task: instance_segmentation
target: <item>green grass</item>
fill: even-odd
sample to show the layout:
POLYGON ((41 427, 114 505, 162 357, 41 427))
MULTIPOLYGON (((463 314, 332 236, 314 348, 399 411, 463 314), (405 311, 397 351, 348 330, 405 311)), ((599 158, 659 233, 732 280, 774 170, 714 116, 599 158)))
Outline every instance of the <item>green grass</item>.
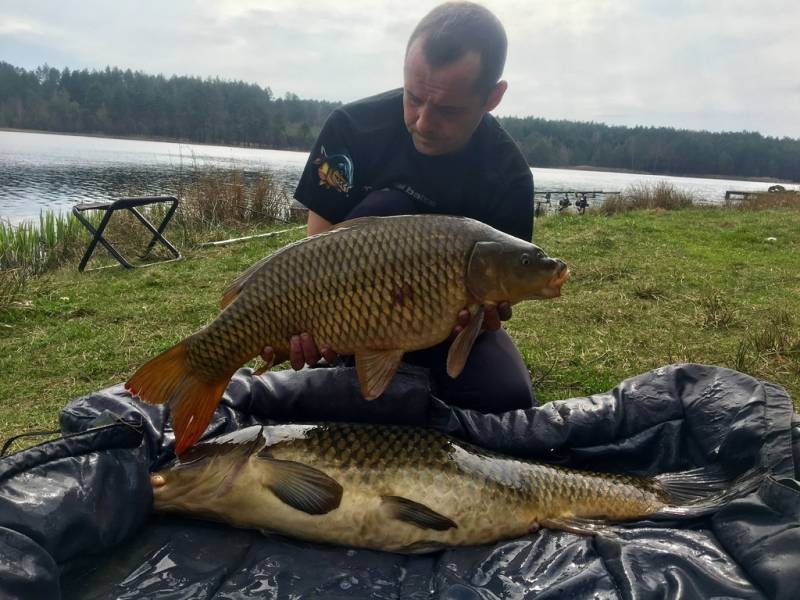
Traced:
MULTIPOLYGON (((545 401, 606 391, 626 378, 669 363, 688 361, 727 366, 785 386, 797 406, 800 395, 800 211, 781 208, 754 212, 700 207, 669 211, 631 211, 614 215, 552 216, 537 221, 535 239, 549 254, 566 259, 573 273, 558 300, 528 302, 517 306, 507 326, 522 351, 536 385, 538 400, 545 401)), ((146 360, 214 318, 223 288, 239 273, 262 256, 303 234, 296 230, 289 234, 220 248, 185 251, 186 260, 138 270, 106 269, 80 275, 73 264, 30 280, 10 307, 0 311, 0 439, 26 431, 56 427, 58 411, 71 399, 126 379, 146 360)))

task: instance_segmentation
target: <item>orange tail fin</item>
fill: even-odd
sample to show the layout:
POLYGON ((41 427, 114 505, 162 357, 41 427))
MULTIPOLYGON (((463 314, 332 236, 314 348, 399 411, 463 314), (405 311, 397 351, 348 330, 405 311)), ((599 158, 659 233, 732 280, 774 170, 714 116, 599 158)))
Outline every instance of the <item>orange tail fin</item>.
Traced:
POLYGON ((176 440, 175 454, 180 454, 190 447, 200 438, 207 427, 229 381, 230 377, 211 381, 204 378, 190 368, 186 361, 187 345, 185 340, 143 365, 125 384, 125 388, 148 403, 155 404, 167 403, 171 410, 172 422, 176 440))

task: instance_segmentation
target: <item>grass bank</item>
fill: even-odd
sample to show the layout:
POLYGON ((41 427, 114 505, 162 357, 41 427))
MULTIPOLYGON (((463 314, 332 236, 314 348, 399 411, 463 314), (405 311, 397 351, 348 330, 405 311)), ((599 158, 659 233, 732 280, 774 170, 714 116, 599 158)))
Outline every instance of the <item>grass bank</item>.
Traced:
MULTIPOLYGON (((518 343, 536 385, 538 400, 546 401, 606 391, 625 378, 671 363, 688 361, 723 365, 778 383, 788 390, 798 408, 800 396, 800 211, 792 209, 742 210, 688 207, 678 210, 637 210, 579 216, 555 215, 538 220, 535 240, 551 254, 566 259, 574 273, 558 300, 525 303, 516 307, 507 328, 518 343)), ((185 251, 186 260, 134 271, 108 269, 78 275, 74 264, 30 279, 14 303, 0 312, 0 439, 20 432, 57 426, 57 413, 71 399, 126 379, 141 363, 214 318, 223 287, 254 261, 302 235, 301 230, 236 245, 185 251)))

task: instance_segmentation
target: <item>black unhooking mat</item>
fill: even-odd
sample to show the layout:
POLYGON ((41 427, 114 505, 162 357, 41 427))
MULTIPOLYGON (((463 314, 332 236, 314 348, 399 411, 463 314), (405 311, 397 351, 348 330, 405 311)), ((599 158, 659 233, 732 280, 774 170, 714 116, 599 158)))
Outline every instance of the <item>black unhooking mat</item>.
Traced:
POLYGON ((422 371, 403 367, 383 397, 370 403, 360 399, 353 369, 339 367, 253 376, 248 369, 236 373, 207 436, 258 423, 338 420, 400 423, 435 428, 478 445, 511 455, 606 471, 648 474, 686 469, 718 461, 736 473, 761 463, 773 470, 758 491, 735 501, 710 518, 678 523, 643 522, 621 529, 617 536, 583 536, 548 530, 493 545, 453 549, 429 555, 410 556, 313 544, 206 522, 152 515, 148 472, 170 460, 173 440, 162 409, 132 401, 119 385, 74 401, 60 414, 63 437, 0 460, 0 597, 41 599, 160 598, 178 599, 323 598, 775 598, 800 598, 800 423, 783 388, 730 370, 704 365, 672 365, 628 379, 608 393, 553 402, 541 407, 489 416, 448 407, 431 394, 422 371))

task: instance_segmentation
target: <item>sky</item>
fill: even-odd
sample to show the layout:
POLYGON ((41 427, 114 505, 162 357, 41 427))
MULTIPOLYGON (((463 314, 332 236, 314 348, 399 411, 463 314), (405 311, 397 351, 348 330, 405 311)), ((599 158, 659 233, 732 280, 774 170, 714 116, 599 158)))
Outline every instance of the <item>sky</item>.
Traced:
MULTIPOLYGON (((612 125, 668 126, 683 129, 718 131, 756 131, 769 136, 800 138, 800 3, 796 0, 488 0, 481 2, 501 18, 510 41, 504 77, 510 88, 495 114, 600 122, 612 125)), ((277 96, 290 92, 305 98, 347 102, 402 85, 402 64, 406 41, 418 19, 439 2, 420 0, 391 1, 345 0, 332 1, 180 0, 158 1, 102 0, 0 0, 0 60, 30 69, 45 63, 55 67, 99 69, 109 65, 168 76, 175 74, 242 80, 270 87, 277 96)))

